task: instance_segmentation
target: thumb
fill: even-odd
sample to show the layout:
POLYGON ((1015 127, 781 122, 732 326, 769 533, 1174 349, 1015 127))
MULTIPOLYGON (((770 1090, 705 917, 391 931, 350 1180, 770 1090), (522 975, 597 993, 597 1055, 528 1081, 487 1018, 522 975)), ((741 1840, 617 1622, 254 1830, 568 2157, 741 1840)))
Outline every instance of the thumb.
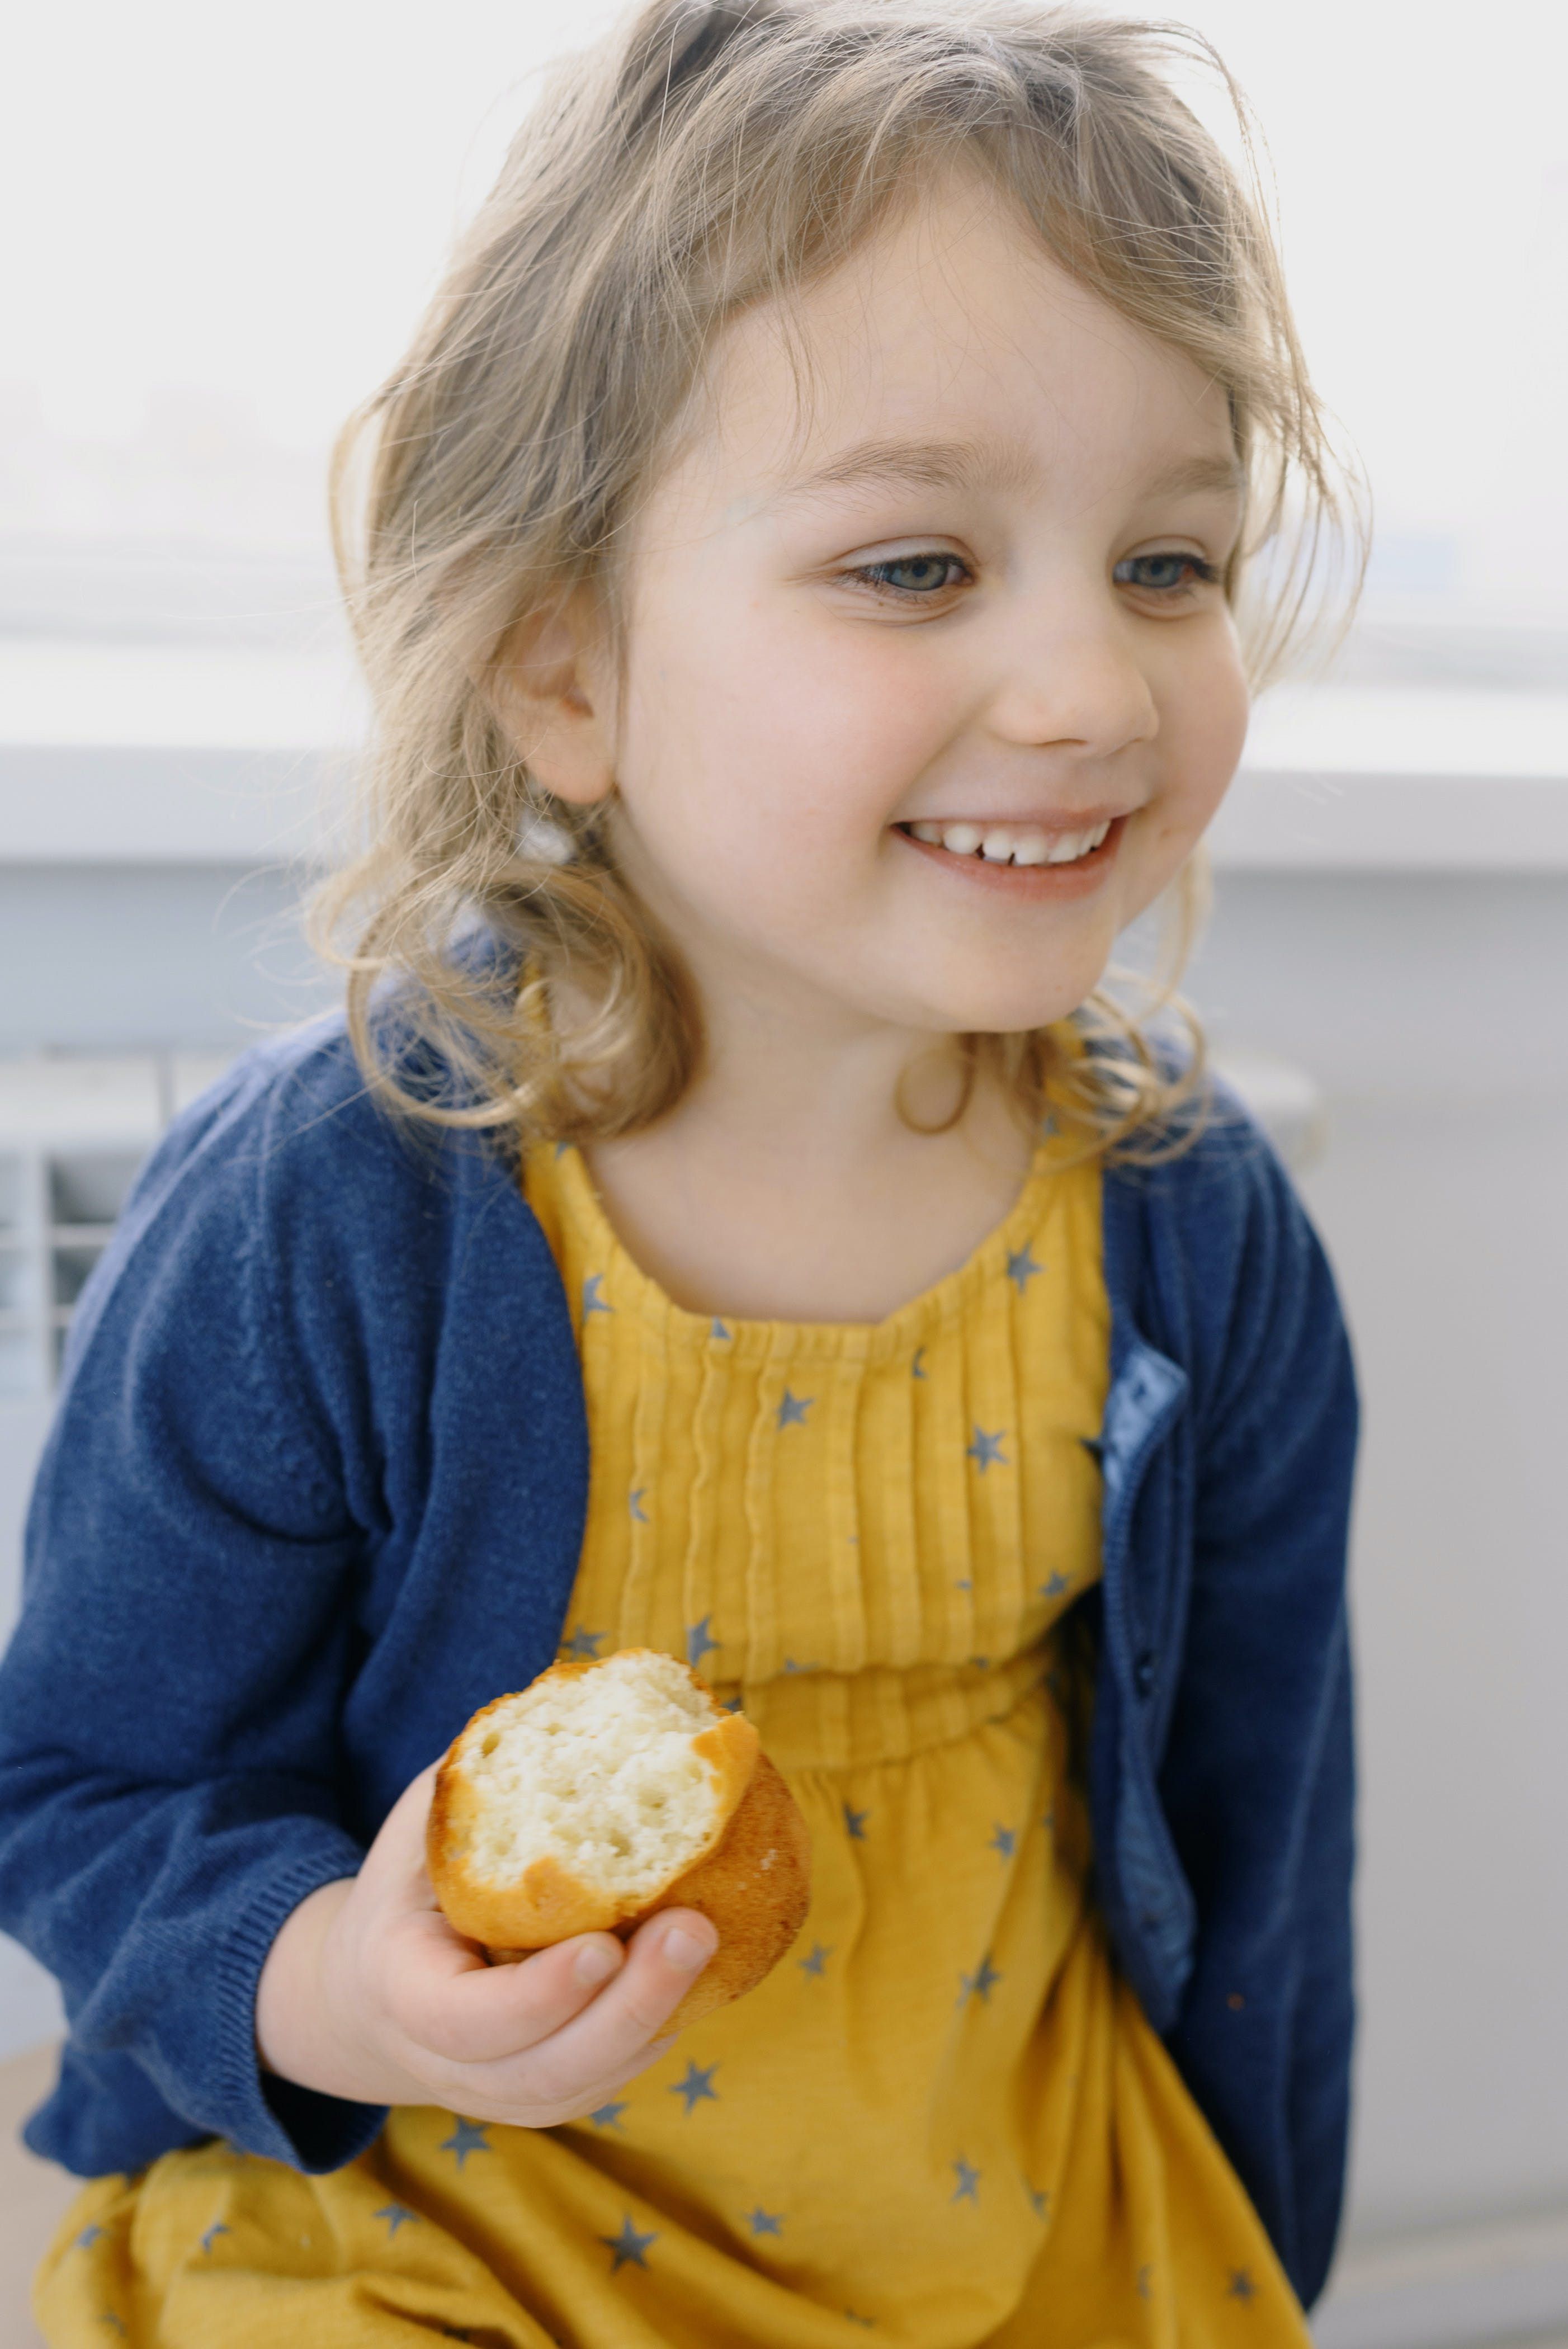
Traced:
POLYGON ((436 1908, 437 1904, 426 1861, 426 1836, 438 1763, 432 1763, 411 1781, 386 1817, 369 1849, 360 1873, 367 1889, 400 1907, 436 1908))

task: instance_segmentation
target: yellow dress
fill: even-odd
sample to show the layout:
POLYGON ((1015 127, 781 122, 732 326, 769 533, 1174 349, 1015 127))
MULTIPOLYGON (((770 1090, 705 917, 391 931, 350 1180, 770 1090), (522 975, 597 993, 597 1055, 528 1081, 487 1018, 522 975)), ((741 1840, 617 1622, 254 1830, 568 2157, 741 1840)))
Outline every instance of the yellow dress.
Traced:
POLYGON ((385 2349, 448 2338, 500 2349, 842 2349, 866 2333, 934 2349, 1307 2349, 1302 2313, 1243 2189, 1111 1959, 1087 1891, 1088 1819, 1069 1768, 1069 1685, 1057 1670, 1053 1625, 1099 1571, 1099 1476, 1092 1451, 1109 1378, 1097 1169, 1052 1166, 1047 1143, 1013 1212, 959 1270, 874 1327, 714 1320, 676 1309, 618 1245, 575 1149, 535 1150, 525 1178, 573 1302, 587 1396, 593 1462, 586 1535, 562 1651, 585 1656, 645 1644, 683 1655, 749 1713, 804 1810, 815 1849, 812 1906, 797 1945, 755 1992, 688 2030, 663 2059, 583 2121, 540 2132, 477 2124, 435 2108, 398 2108, 369 2154, 319 2178, 210 2144, 85 2189, 44 2265, 36 2308, 56 2349, 120 2339, 166 2349, 385 2349))

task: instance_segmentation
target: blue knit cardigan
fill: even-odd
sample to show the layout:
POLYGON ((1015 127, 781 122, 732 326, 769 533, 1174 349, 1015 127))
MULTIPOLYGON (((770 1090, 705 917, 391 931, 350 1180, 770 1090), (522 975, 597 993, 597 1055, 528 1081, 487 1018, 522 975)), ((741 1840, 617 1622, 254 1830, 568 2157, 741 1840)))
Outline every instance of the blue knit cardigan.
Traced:
MULTIPOLYGON (((0 1922, 60 1978, 70 2027, 57 2085, 26 2130, 33 2149, 86 2175, 130 2169, 210 2134, 312 2171, 343 2165, 373 2141, 385 2115, 263 2075, 253 2025, 259 1970, 283 1919, 313 1889, 352 1871, 397 1795, 483 1702, 528 1682, 554 1659, 583 1537, 589 1439, 571 1317, 548 1246, 500 1148, 397 1124, 366 1097, 339 1022, 254 1051, 179 1121, 148 1165, 80 1307, 29 1521, 24 1613, 0 1671, 0 1922)), ((1112 1379, 1103 1427, 1103 1582, 1086 1600, 1099 1638, 1090 1768, 1097 1892, 1117 1957, 1242 2178, 1305 2302, 1326 2277, 1343 2192, 1350 2045, 1351 1753, 1344 1555, 1357 1407, 1346 1336, 1323 1255, 1276 1159, 1232 1102, 1192 1150, 1152 1170, 1110 1169, 1103 1191, 1112 1379)))

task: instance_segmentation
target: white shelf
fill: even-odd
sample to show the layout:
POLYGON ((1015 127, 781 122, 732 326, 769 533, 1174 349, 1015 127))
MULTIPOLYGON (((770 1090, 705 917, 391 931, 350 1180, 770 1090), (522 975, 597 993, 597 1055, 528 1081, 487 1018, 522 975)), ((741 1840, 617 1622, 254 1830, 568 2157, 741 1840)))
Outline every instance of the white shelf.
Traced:
POLYGON ((1485 873, 1568 870, 1568 696, 1530 692, 1338 688, 1282 688, 1263 699, 1254 715, 1243 769, 1209 835, 1214 862, 1220 869, 1485 873))
POLYGON ((1212 860, 1217 871, 1478 874, 1568 873, 1568 779, 1480 774, 1465 776, 1268 771, 1247 768, 1239 776, 1209 835, 1212 860))

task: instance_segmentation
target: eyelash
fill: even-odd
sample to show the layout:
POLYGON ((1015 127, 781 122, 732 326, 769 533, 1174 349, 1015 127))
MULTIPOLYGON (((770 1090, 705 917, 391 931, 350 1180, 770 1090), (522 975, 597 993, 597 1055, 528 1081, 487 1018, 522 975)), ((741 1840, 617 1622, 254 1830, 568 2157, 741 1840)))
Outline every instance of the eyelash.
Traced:
MULTIPOLYGON (((1134 581, 1122 583, 1119 574, 1125 570, 1143 564, 1162 564, 1176 563, 1185 565, 1194 580, 1204 585, 1214 585, 1221 577, 1220 567, 1206 559, 1183 550, 1173 550, 1132 557, 1117 565, 1113 574, 1119 584, 1135 585, 1134 581)), ((1186 584, 1180 587, 1146 587, 1144 592, 1163 596, 1173 596, 1189 591, 1186 584)))
MULTIPOLYGON (((882 596, 908 605, 933 600, 954 583, 950 577, 935 588, 917 589, 896 586, 887 574, 920 564, 942 563, 970 579, 974 574, 961 558, 933 550, 859 567, 845 575, 882 596)), ((1137 585, 1138 582, 1121 580, 1120 573, 1138 564, 1181 563, 1193 581, 1209 585, 1220 581, 1221 568, 1206 559, 1184 551, 1134 556, 1117 565, 1113 575, 1120 585, 1137 585)), ((1191 581, 1173 586, 1143 586, 1146 594, 1174 600, 1190 590, 1191 581)))
MULTIPOLYGON (((974 576, 969 567, 954 555, 932 550, 860 567, 846 574, 850 579, 860 582, 890 599, 910 604, 931 601, 940 590, 899 588, 884 574, 919 564, 939 564, 958 570, 966 579, 974 576)), ((944 588, 955 584, 950 579, 942 583, 944 588)))

